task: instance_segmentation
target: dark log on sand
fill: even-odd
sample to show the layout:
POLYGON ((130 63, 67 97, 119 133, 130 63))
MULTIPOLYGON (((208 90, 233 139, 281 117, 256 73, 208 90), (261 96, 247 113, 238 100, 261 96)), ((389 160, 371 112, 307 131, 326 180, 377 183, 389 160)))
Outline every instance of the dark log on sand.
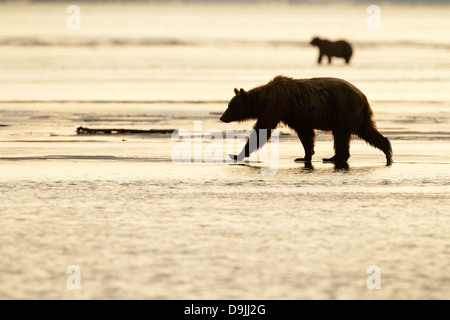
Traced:
POLYGON ((145 130, 123 129, 94 129, 82 127, 78 127, 76 131, 78 135, 89 134, 144 134, 171 134, 176 130, 174 129, 155 129, 145 130))

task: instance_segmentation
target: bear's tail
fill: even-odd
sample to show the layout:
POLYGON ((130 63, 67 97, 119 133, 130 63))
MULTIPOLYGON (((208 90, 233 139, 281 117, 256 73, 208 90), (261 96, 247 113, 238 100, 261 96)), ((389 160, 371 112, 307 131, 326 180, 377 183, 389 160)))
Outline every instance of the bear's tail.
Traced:
POLYGON ((364 140, 370 145, 383 151, 386 156, 387 164, 389 165, 393 163, 392 156, 393 156, 392 147, 390 141, 385 137, 378 131, 374 122, 371 116, 371 111, 366 119, 357 132, 357 135, 364 140))

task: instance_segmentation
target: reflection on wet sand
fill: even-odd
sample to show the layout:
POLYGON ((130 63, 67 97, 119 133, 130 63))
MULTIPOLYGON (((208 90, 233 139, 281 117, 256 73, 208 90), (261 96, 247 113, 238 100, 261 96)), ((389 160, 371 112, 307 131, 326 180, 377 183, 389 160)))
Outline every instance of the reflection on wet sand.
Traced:
MULTIPOLYGON (((342 162, 326 162, 328 163, 332 163, 334 166, 334 171, 349 171, 350 169, 348 162, 340 161, 342 162)), ((311 161, 301 161, 295 160, 295 162, 300 162, 304 164, 304 166, 303 170, 307 172, 311 172, 315 170, 315 169, 311 161)))

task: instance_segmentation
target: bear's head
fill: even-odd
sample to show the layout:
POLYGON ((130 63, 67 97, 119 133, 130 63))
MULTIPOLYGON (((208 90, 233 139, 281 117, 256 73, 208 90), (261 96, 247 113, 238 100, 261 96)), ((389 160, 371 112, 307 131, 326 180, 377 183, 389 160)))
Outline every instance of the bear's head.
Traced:
POLYGON ((235 121, 243 121, 257 118, 255 111, 255 107, 253 103, 249 92, 246 92, 242 87, 239 91, 236 87, 234 90, 235 96, 231 100, 228 105, 228 107, 221 117, 220 119, 222 122, 229 123, 235 121))
POLYGON ((318 46, 321 40, 319 37, 314 37, 310 43, 310 44, 314 46, 318 46))

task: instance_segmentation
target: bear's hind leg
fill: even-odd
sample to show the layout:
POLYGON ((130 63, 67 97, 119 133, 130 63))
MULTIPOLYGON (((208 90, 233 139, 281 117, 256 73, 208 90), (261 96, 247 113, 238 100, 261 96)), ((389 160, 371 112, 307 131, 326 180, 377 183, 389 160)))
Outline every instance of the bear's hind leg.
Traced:
POLYGON ((387 165, 391 165, 393 161, 392 158, 393 153, 390 141, 381 134, 375 127, 372 121, 370 121, 364 125, 358 130, 357 135, 364 140, 369 144, 374 147, 380 149, 384 153, 386 157, 387 165))
POLYGON ((346 132, 340 131, 333 131, 334 143, 335 154, 333 157, 329 158, 324 158, 323 161, 326 162, 346 162, 350 156, 349 150, 351 134, 346 132))
POLYGON ((304 158, 299 158, 295 159, 295 161, 299 161, 310 162, 315 152, 314 153, 315 134, 314 130, 310 129, 298 129, 296 131, 300 140, 301 141, 304 148, 305 154, 304 158))

